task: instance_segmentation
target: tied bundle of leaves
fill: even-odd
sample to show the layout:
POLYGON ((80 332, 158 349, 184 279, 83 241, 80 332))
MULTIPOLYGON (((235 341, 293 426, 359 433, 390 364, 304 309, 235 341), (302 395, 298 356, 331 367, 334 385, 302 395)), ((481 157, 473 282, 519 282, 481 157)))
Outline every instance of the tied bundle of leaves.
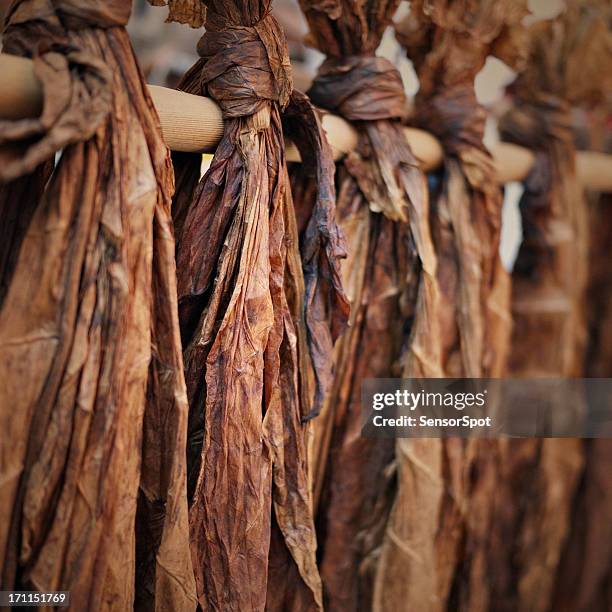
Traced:
POLYGON ((521 0, 489 1, 420 0, 411 4, 411 14, 397 27, 397 37, 413 62, 420 82, 411 123, 429 131, 439 138, 444 148, 444 163, 431 194, 432 227, 438 260, 438 273, 442 294, 442 357, 445 376, 453 377, 501 376, 505 370, 509 320, 507 298, 508 281, 498 256, 502 195, 496 180, 492 158, 483 143, 486 112, 476 99, 473 81, 489 55, 499 58, 511 67, 518 68, 524 60, 524 36, 520 23, 526 12, 526 3, 521 0))
MULTIPOLYGON (((586 197, 577 177, 572 112, 573 105, 592 108, 606 100, 612 85, 608 69, 612 55, 610 32, 601 11, 592 2, 574 1, 553 21, 534 24, 529 31, 530 49, 528 66, 511 88, 513 107, 499 123, 504 139, 536 151, 536 162, 525 182, 520 205, 523 239, 512 274, 512 309, 514 324, 509 368, 513 376, 529 378, 583 377, 586 339, 585 303, 588 273, 588 222, 586 197)), ((500 511, 500 540, 510 542, 498 574, 498 596, 508 601, 508 610, 519 608, 538 610, 558 609, 560 600, 572 609, 598 609, 597 577, 609 568, 609 554, 586 535, 589 529, 606 528, 600 513, 609 512, 610 504, 599 498, 594 506, 592 488, 605 482, 602 471, 610 460, 609 450, 597 440, 590 445, 578 440, 543 440, 512 441, 509 445, 502 488, 498 491, 500 511), (564 564, 572 567, 571 594, 567 592, 567 578, 556 587, 563 549, 570 535, 575 543, 564 564), (582 574, 583 557, 588 560, 589 576, 582 574), (522 499, 520 510, 508 500, 522 499), (577 487, 582 473, 585 477, 582 491, 577 487), (583 466, 586 448, 591 456, 583 466), (559 599, 558 590, 568 595, 559 599)), ((541 398, 540 402, 554 402, 554 398, 541 398)), ((576 405, 583 401, 577 394, 576 405)))
POLYGON ((35 73, 43 86, 44 108, 40 118, 1 122, 0 211, 12 253, 3 250, 3 301, 0 316, 0 426, 3 432, 0 453, 0 558, 2 589, 68 590, 73 609, 195 610, 196 596, 188 545, 185 450, 187 425, 187 400, 182 366, 176 295, 176 278, 170 210, 173 180, 168 151, 162 142, 158 120, 140 74, 125 30, 131 3, 58 0, 25 0, 12 3, 3 37, 4 51, 33 58, 35 73))
MULTIPOLYGON (((315 412, 329 382, 332 341, 343 327, 347 306, 340 284, 337 260, 344 254, 334 215, 333 159, 314 111, 303 94, 293 92, 286 40, 277 22, 270 14, 270 0, 206 1, 206 32, 197 46, 201 59, 188 71, 179 87, 190 93, 210 96, 220 104, 225 120, 224 134, 207 173, 199 180, 200 156, 176 156, 177 192, 173 209, 176 227, 179 305, 190 411, 188 456, 191 547, 201 608, 229 610, 321 609, 321 586, 315 558, 316 543, 307 472, 304 420, 315 412), (294 140, 309 171, 318 179, 318 191, 302 237, 302 259, 286 164, 280 114, 284 117, 287 135, 294 140)), ((184 20, 185 2, 179 12, 170 11, 170 18, 184 20)))
MULTIPOLYGON (((397 36, 413 63, 421 83, 410 122, 437 135, 444 149, 443 168, 431 178, 430 204, 432 233, 438 262, 437 277, 440 287, 439 325, 442 371, 446 377, 498 377, 503 375, 509 335, 509 281, 499 259, 502 195, 496 180, 492 159, 483 142, 486 113, 476 100, 473 81, 490 54, 513 66, 520 65, 523 42, 521 21, 526 12, 525 0, 415 0, 410 7, 410 14, 397 27, 397 36)), ((492 440, 401 440, 396 443, 397 493, 387 526, 376 578, 374 604, 376 610, 391 610, 401 606, 410 609, 437 610, 486 610, 490 600, 490 582, 487 571, 493 527, 491 501, 499 473, 499 443, 492 440)), ((403 372, 410 377, 413 368, 406 362, 403 372)))
MULTIPOLYGON (((313 444, 310 450, 318 525, 320 564, 327 604, 331 610, 353 610, 367 606, 371 598, 372 577, 391 492, 394 443, 390 440, 367 440, 361 437, 360 394, 364 378, 390 376, 405 345, 416 375, 439 375, 437 316, 436 262, 429 229, 429 216, 425 179, 403 135, 401 120, 405 114, 406 101, 401 76, 389 61, 374 55, 399 3, 334 0, 330 2, 300 1, 310 27, 309 43, 327 55, 308 93, 314 104, 353 122, 359 133, 359 145, 338 164, 336 176, 338 220, 349 241, 349 257, 343 267, 343 281, 351 302, 350 328, 340 339, 334 350, 335 380, 321 415, 314 422, 313 444)), ((298 218, 311 208, 313 183, 302 167, 296 167, 292 172, 298 218)))

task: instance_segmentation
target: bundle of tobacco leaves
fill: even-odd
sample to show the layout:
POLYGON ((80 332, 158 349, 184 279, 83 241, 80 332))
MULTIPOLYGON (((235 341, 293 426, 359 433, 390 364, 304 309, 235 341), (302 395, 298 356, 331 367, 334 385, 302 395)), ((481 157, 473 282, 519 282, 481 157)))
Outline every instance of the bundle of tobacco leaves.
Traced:
POLYGON ((411 14, 397 27, 397 36, 414 64, 420 83, 411 124, 426 129, 439 138, 444 148, 445 159, 442 170, 434 177, 431 198, 432 229, 438 257, 438 274, 442 295, 442 357, 445 376, 468 377, 500 376, 505 370, 509 320, 507 298, 508 281, 498 254, 501 219, 502 194, 496 180, 492 158, 483 143, 486 112, 476 99, 473 81, 490 54, 515 67, 520 64, 524 50, 520 21, 527 11, 523 0, 492 2, 488 0, 453 1, 437 0, 421 0, 411 4, 411 14))
MULTIPOLYGON (((441 141, 445 155, 442 169, 430 177, 431 228, 438 262, 437 275, 441 293, 439 313, 442 371, 446 377, 498 377, 504 374, 509 332, 508 278, 498 258, 502 197, 496 178, 491 157, 483 143, 485 112, 475 97, 474 79, 490 54, 512 65, 520 64, 523 39, 520 23, 527 10, 525 0, 416 0, 411 3, 409 15, 397 26, 397 36, 414 64, 420 83, 411 123, 434 133, 441 141)), ((492 496, 500 469, 500 443, 493 440, 401 440, 396 443, 397 492, 386 530, 375 583, 374 600, 375 610, 410 609, 437 610, 483 610, 492 605, 487 569, 492 550, 493 520, 492 496)), ((406 376, 413 375, 409 363, 403 368, 406 376)))
MULTIPOLYGON (((585 301, 587 286, 588 237, 587 203, 576 173, 571 106, 600 104, 606 83, 609 91, 610 79, 602 74, 610 60, 610 33, 600 14, 582 1, 568 3, 565 11, 553 21, 535 24, 529 29, 529 64, 512 87, 513 107, 499 124, 503 138, 536 151, 536 163, 524 183, 524 192, 520 202, 523 239, 512 274, 512 308, 514 325, 511 348, 510 373, 518 377, 580 377, 584 372, 586 333, 585 301)), ((562 551, 572 530, 583 522, 572 520, 572 505, 579 504, 587 514, 594 510, 595 516, 607 506, 593 509, 588 488, 599 484, 607 450, 592 444, 594 452, 584 469, 593 474, 578 488, 586 447, 579 439, 510 441, 505 455, 503 485, 498 491, 499 541, 506 543, 494 569, 496 596, 506 602, 506 609, 548 610, 554 607, 555 587, 562 551)), ((593 562, 600 551, 589 549, 593 562)), ((583 542, 585 531, 573 536, 583 542)), ((579 405, 582 400, 577 396, 574 404, 579 405)), ((549 402, 555 398, 540 398, 549 402)))
MULTIPOLYGON (((390 62, 374 54, 399 3, 394 0, 387 2, 334 0, 327 2, 300 1, 310 27, 308 42, 327 55, 308 93, 314 104, 352 121, 359 133, 359 145, 336 166, 337 216, 348 241, 348 258, 342 269, 343 281, 351 303, 350 327, 334 348, 335 379, 321 414, 314 422, 314 435, 310 451, 318 526, 320 565, 327 608, 334 610, 367 609, 371 597, 372 575, 390 501, 394 447, 393 440, 367 440, 361 437, 360 397, 361 383, 366 378, 391 376, 403 346, 407 345, 416 375, 439 375, 438 358, 436 263, 431 240, 425 179, 403 135, 400 120, 405 116, 406 100, 400 75, 390 62)), ((312 179, 301 167, 291 170, 298 218, 312 206, 312 179)))
POLYGON ((198 25, 197 15, 206 7, 205 32, 198 45, 199 60, 184 77, 179 87, 188 93, 210 96, 221 106, 225 120, 224 134, 206 175, 199 181, 200 156, 176 155, 177 189, 173 212, 176 227, 179 306, 189 404, 188 465, 191 546, 200 606, 205 610, 321 609, 321 585, 315 557, 316 542, 308 478, 304 420, 316 413, 330 383, 332 342, 343 326, 347 308, 339 279, 338 260, 344 254, 334 215, 333 161, 315 112, 303 95, 293 91, 286 40, 271 12, 270 0, 196 1, 171 4, 170 18, 198 25), (285 159, 281 114, 307 169, 319 182, 315 200, 305 220, 301 249, 285 159))
POLYGON ((170 205, 173 183, 169 156, 124 27, 132 4, 116 0, 100 3, 89 0, 18 0, 11 5, 3 37, 4 52, 33 58, 35 72, 44 90, 44 108, 40 118, 0 122, 0 204, 2 240, 2 309, 0 313, 0 503, 0 558, 2 589, 69 590, 72 609, 195 610, 195 584, 189 556, 185 458, 187 403, 181 357, 170 205))

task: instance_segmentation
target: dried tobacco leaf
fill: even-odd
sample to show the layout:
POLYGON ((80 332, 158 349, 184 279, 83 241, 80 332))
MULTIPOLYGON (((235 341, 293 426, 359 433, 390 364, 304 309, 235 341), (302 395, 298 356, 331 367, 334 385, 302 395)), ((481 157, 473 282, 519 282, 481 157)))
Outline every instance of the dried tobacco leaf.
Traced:
MULTIPOLYGON (((408 17, 397 27, 397 35, 414 64, 420 83, 411 123, 428 130, 441 140, 445 154, 443 169, 431 178, 431 225, 438 263, 437 276, 441 293, 439 313, 442 371, 446 377, 497 377, 503 375, 509 334, 508 280, 498 256, 502 197, 496 182, 491 157, 483 143, 485 112, 476 99, 473 81, 490 53, 512 64, 520 63, 522 40, 520 22, 526 11, 525 0, 414 0, 408 17)), ((486 609, 490 603, 489 581, 486 575, 492 527, 491 497, 497 483, 500 448, 493 440, 400 440, 396 444, 398 490, 386 530, 375 586, 373 609, 474 610, 486 609)), ((405 363, 404 375, 414 375, 410 363, 405 363)))
POLYGON ((204 25, 206 18, 206 7, 203 2, 191 0, 148 0, 151 5, 156 6, 168 6, 169 10, 167 20, 169 22, 175 22, 187 24, 194 28, 199 28, 204 25))
MULTIPOLYGON (((399 2, 301 1, 310 29, 309 42, 327 55, 308 94, 316 105, 356 122, 360 135, 359 147, 337 166, 338 220, 349 241, 349 257, 343 267, 343 281, 352 304, 349 330, 341 337, 334 350, 336 374, 333 387, 319 418, 315 420, 310 456, 318 515, 321 568, 327 607, 342 611, 368 607, 377 552, 390 502, 392 479, 393 441, 367 440, 360 437, 360 388, 363 378, 390 376, 404 344, 408 345, 415 373, 439 375, 436 323, 436 262, 429 230, 428 205, 424 177, 404 138, 399 120, 404 116, 406 103, 401 77, 388 61, 374 54, 399 2)), ((298 166, 291 170, 298 218, 311 208, 313 180, 298 166)))
POLYGON ((315 558, 316 542, 309 489, 303 419, 320 403, 331 378, 330 358, 332 342, 343 326, 347 306, 340 284, 337 261, 344 253, 334 218, 333 161, 318 120, 305 97, 293 91, 287 47, 283 33, 270 11, 270 0, 209 1, 207 7, 206 33, 197 45, 201 58, 187 73, 179 87, 191 93, 210 96, 220 104, 227 123, 209 170, 199 182, 199 156, 176 155, 177 193, 174 204, 177 245, 179 304, 190 411, 188 453, 191 543, 200 605, 205 610, 322 609, 321 586, 315 558), (303 277, 297 228, 286 165, 280 112, 285 111, 287 127, 302 155, 305 167, 321 181, 304 236, 303 277))
POLYGON ((40 118, 0 123, 2 153, 0 202, 10 204, 0 210, 12 252, 3 249, 2 289, 4 296, 0 318, 0 425, 3 431, 0 453, 0 512, 4 519, 0 528, 2 589, 67 590, 74 609, 119 609, 194 610, 196 605, 194 580, 188 550, 185 449, 187 405, 181 358, 176 298, 176 278, 170 209, 173 181, 168 152, 161 139, 158 120, 136 64, 124 26, 131 12, 130 2, 14 1, 9 13, 2 44, 8 53, 31 57, 44 91, 44 110, 40 118), (137 507, 142 529, 135 533, 137 507), (61 149, 61 157, 53 169, 53 157, 61 149))
MULTIPOLYGON (((570 2, 564 13, 553 21, 536 24, 530 28, 530 55, 528 67, 512 87, 514 106, 499 124, 505 139, 536 151, 536 163, 525 183, 520 205, 523 230, 523 240, 512 275, 512 308, 515 325, 512 340, 510 370, 515 377, 570 377, 583 375, 586 334, 585 306, 588 251, 587 207, 584 193, 576 175, 571 108, 572 104, 592 105, 601 100, 609 79, 599 77, 611 58, 610 36, 604 19, 583 2, 570 2)), ((495 587, 498 597, 508 602, 506 609, 549 610, 553 604, 554 586, 564 545, 575 522, 571 519, 572 506, 583 497, 577 488, 582 469, 585 446, 580 440, 516 440, 508 444, 503 485, 498 491, 500 539, 506 544, 500 549, 498 579, 495 587), (508 509, 508 500, 522 499, 521 508, 508 509)), ((586 465, 596 481, 601 480, 597 466, 586 465)))

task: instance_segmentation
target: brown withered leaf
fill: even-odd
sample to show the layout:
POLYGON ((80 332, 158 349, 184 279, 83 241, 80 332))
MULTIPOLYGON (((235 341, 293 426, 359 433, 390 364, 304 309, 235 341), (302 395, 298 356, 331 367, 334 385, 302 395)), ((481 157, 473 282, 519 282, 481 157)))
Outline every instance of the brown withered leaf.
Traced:
POLYGON ((177 245, 179 306, 190 411, 188 454, 191 544, 200 604, 203 609, 243 610, 322 609, 321 585, 315 558, 316 542, 309 487, 303 419, 317 409, 331 378, 330 355, 333 340, 345 324, 346 302, 340 285, 338 260, 344 253, 334 218, 333 161, 318 119, 305 97, 293 91, 286 41, 270 10, 270 1, 207 1, 206 33, 197 45, 201 58, 187 73, 179 87, 191 93, 210 96, 220 104, 225 118, 224 134, 206 175, 199 181, 199 156, 176 155, 177 193, 174 204, 177 245), (303 276, 298 232, 286 165, 280 112, 286 111, 286 126, 301 153, 305 168, 320 180, 315 203, 305 222, 303 276))
POLYGON ((44 110, 40 118, 0 123, 0 143, 4 144, 0 193, 3 238, 6 227, 11 250, 3 250, 2 291, 4 295, 0 319, 0 420, 3 433, 0 454, 1 510, 0 547, 3 589, 70 590, 73 609, 195 610, 195 588, 188 548, 185 448, 187 420, 187 400, 181 360, 176 295, 176 278, 170 209, 173 181, 168 152, 162 141, 158 120, 136 64, 124 26, 131 12, 130 2, 20 1, 12 3, 3 39, 5 52, 31 57, 44 90, 44 110), (53 157, 62 151, 55 167, 53 157))
POLYGON ((168 6, 168 14, 167 21, 187 24, 194 28, 199 28, 204 25, 206 18, 206 7, 204 3, 199 0, 148 0, 151 5, 156 6, 168 6))
MULTIPOLYGON (((326 604, 331 609, 352 610, 369 605, 378 549, 393 490, 393 441, 361 439, 360 432, 360 386, 364 378, 390 376, 405 343, 408 347, 416 370, 436 376, 440 372, 436 330, 437 314, 436 260, 430 238, 428 204, 424 176, 403 136, 400 120, 404 115, 406 102, 400 75, 388 61, 374 54, 399 2, 307 1, 300 2, 310 27, 308 42, 327 55, 308 94, 317 106, 355 122, 360 134, 358 148, 337 165, 338 220, 347 237, 349 256, 341 271, 351 304, 350 326, 334 349, 335 380, 321 414, 314 422, 309 455, 312 468, 312 482, 318 514, 319 554, 326 604)), ((313 181, 301 166, 291 169, 298 220, 312 207, 313 181)))
POLYGON ((314 180, 309 209, 300 208, 301 217, 299 221, 301 261, 304 280, 304 318, 315 380, 315 394, 312 410, 302 416, 305 421, 318 415, 331 387, 333 368, 333 343, 345 330, 349 312, 349 305, 340 277, 340 261, 347 256, 344 237, 335 219, 336 197, 334 178, 335 168, 332 151, 324 133, 319 115, 306 95, 294 89, 288 106, 284 111, 282 117, 284 133, 297 147, 300 153, 302 171, 314 180))
MULTIPOLYGON (((522 32, 520 22, 527 10, 524 0, 470 0, 466 1, 418 0, 411 3, 409 16, 396 27, 397 36, 415 67, 420 83, 411 123, 432 132, 442 142, 445 157, 442 169, 430 177, 431 223, 441 297, 438 311, 442 372, 447 377, 503 377, 509 336, 509 282, 498 255, 500 233, 502 194, 496 182, 491 158, 483 143, 485 112, 475 99, 474 80, 489 54, 496 54, 506 61, 521 64, 522 32)), ((473 610, 487 610, 490 603, 489 581, 486 574, 492 518, 491 497, 497 481, 500 451, 496 441, 428 440, 397 440, 397 494, 386 530, 376 581, 373 609, 473 610)), ((414 376, 414 368, 405 360, 403 374, 414 376)))

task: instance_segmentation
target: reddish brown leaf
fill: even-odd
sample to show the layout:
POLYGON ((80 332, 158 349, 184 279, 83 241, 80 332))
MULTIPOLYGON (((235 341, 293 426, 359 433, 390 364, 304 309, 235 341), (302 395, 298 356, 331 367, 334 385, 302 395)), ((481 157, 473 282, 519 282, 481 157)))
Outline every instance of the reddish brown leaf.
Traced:
MULTIPOLYGON (((330 609, 352 610, 369 605, 377 554, 390 502, 393 478, 393 441, 361 439, 360 432, 360 388, 363 378, 389 376, 398 371, 395 365, 405 343, 415 370, 435 375, 439 372, 437 317, 436 262, 430 235, 425 180, 403 136, 399 120, 404 116, 406 104, 400 75, 388 61, 373 55, 399 2, 308 2, 300 2, 310 26, 309 42, 328 55, 308 93, 315 104, 355 122, 360 132, 359 146, 337 168, 338 209, 339 223, 347 236, 349 257, 343 267, 343 278, 351 303, 350 329, 339 339, 334 352, 335 380, 320 417, 314 421, 310 454, 313 473, 313 487, 318 510, 320 558, 326 598, 330 609)), ((311 207, 311 178, 300 168, 292 170, 298 218, 311 207)))
POLYGON ((207 31, 197 47, 202 59, 185 75, 180 88, 191 93, 212 96, 220 105, 227 123, 208 172, 198 184, 199 160, 176 155, 177 191, 174 209, 178 240, 178 285, 190 414, 188 449, 191 541, 200 605, 205 609, 242 610, 283 609, 310 610, 322 607, 320 580, 315 559, 316 544, 308 481, 303 419, 314 410, 329 386, 331 342, 342 328, 347 306, 339 281, 338 260, 344 253, 335 223, 331 151, 324 139, 318 119, 306 99, 293 91, 285 39, 275 19, 269 15, 270 2, 238 0, 230 2, 207 2, 207 31), (303 239, 304 276, 300 259, 300 245, 284 154, 281 114, 286 108, 285 123, 302 154, 305 168, 319 178, 320 184, 303 239))
MULTIPOLYGON (((411 3, 410 15, 397 27, 397 35, 415 66, 420 85, 410 122, 435 134, 442 143, 445 155, 443 169, 430 177, 431 225, 438 265, 436 274, 441 293, 438 323, 441 342, 442 375, 449 377, 503 377, 509 337, 509 282, 498 255, 501 220, 502 193, 496 183, 491 156, 483 144, 485 112, 476 99, 473 80, 491 52, 520 60, 521 29, 519 24, 526 11, 524 0, 479 0, 457 1, 417 0, 411 3)), ((375 588, 374 610, 390 610, 398 608, 437 610, 486 610, 491 605, 489 580, 486 573, 492 525, 491 499, 499 474, 500 450, 496 440, 401 440, 397 442, 398 491, 385 536, 375 588)), ((409 362, 405 362, 404 375, 411 376, 415 373, 409 362)))
POLYGON ((44 113, 37 119, 0 123, 0 142, 14 145, 1 170, 0 201, 23 197, 23 209, 3 208, 0 214, 13 216, 11 247, 1 284, 5 293, 0 319, 0 418, 3 431, 0 459, 1 504, 0 553, 3 589, 68 590, 73 609, 130 609, 135 603, 147 609, 193 610, 197 604, 188 547, 185 459, 187 404, 180 352, 170 206, 173 183, 168 153, 162 141, 158 121, 139 72, 125 30, 131 3, 119 2, 23 1, 13 3, 3 41, 7 52, 31 57, 44 91, 44 113), (135 534, 137 506, 148 525, 135 534), (61 157, 53 170, 53 156, 61 149, 61 157))

